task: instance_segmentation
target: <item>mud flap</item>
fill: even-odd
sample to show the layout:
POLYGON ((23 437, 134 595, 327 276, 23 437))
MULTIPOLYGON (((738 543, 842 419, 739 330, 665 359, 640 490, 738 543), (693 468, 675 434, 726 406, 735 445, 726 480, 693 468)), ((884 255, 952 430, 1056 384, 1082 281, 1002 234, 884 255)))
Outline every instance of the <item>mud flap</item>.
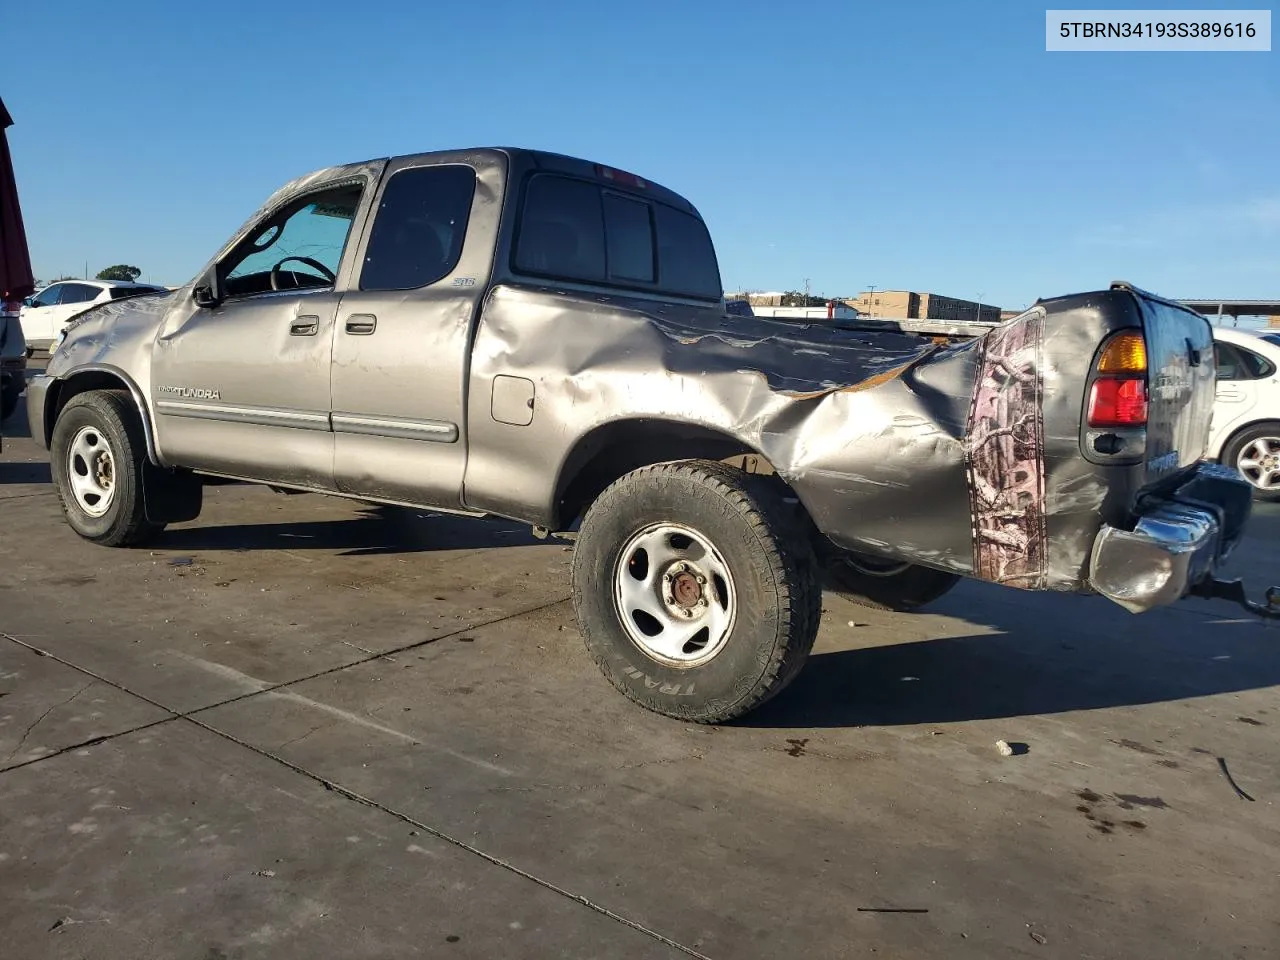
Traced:
POLYGON ((148 520, 155 523, 174 523, 195 520, 202 510, 203 485, 199 476, 188 470, 171 470, 159 467, 146 460, 143 465, 142 484, 145 516, 148 520))

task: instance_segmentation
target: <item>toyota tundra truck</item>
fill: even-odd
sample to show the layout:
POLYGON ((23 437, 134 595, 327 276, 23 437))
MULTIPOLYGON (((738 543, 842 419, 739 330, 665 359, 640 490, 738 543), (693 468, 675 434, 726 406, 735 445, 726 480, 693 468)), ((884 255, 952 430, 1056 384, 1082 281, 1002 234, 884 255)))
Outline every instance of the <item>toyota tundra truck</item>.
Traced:
POLYGON ((1128 284, 1040 301, 1021 315, 963 339, 868 324, 806 325, 728 313, 710 232, 690 201, 646 178, 585 160, 520 149, 473 149, 380 159, 319 170, 281 187, 183 288, 95 307, 72 321, 27 392, 31 433, 46 446, 66 519, 78 535, 104 546, 134 546, 200 514, 203 484, 219 477, 382 504, 515 519, 574 542, 571 596, 587 649, 611 683, 643 707, 688 721, 721 722, 743 715, 785 688, 809 656, 826 584, 866 602, 906 611, 939 597, 965 576, 1024 590, 1103 594, 1132 613, 1175 602, 1191 592, 1224 592, 1214 572, 1241 538, 1251 508, 1247 484, 1204 460, 1216 380, 1210 324, 1199 314, 1128 284))

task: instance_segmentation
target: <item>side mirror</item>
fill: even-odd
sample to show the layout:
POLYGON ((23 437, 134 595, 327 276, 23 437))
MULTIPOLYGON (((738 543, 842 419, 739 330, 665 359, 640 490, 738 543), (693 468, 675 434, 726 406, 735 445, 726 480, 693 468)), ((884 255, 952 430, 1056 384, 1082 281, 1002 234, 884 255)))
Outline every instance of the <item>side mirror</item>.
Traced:
POLYGON ((216 271, 212 270, 198 280, 192 291, 192 298, 198 307, 207 309, 216 307, 222 302, 218 285, 216 271))

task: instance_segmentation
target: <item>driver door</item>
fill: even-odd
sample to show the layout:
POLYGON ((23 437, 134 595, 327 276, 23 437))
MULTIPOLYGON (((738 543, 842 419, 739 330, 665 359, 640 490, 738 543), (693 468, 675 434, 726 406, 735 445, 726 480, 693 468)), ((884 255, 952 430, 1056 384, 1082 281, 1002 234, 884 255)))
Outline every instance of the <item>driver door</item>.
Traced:
POLYGON ((368 214, 364 198, 372 192, 370 177, 350 176, 293 194, 259 220, 213 267, 211 295, 203 306, 191 298, 170 313, 154 346, 151 385, 158 448, 165 462, 223 476, 324 491, 333 490, 333 436, 330 423, 330 374, 334 323, 339 296, 336 288, 345 253, 358 235, 358 221, 368 214))

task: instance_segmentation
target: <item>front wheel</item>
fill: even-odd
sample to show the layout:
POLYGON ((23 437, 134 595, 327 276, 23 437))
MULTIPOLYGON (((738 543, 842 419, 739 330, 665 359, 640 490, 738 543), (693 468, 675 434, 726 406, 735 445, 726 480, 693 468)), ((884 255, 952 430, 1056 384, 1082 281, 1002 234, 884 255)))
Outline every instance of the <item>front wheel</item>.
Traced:
POLYGON ((659 714, 697 722, 716 723, 739 717, 779 693, 798 673, 813 645, 820 617, 821 591, 811 547, 770 481, 711 461, 689 461, 644 467, 617 480, 592 504, 581 524, 574 555, 572 572, 574 608, 589 652, 609 681, 628 698, 659 714))
POLYGON ((51 469, 56 490, 69 525, 83 538, 108 546, 130 546, 144 541, 163 529, 164 525, 146 520, 142 484, 146 453, 145 440, 137 414, 125 393, 107 390, 86 392, 73 397, 58 415, 51 442, 51 469))
POLYGON ((906 612, 915 610, 939 598, 951 590, 961 580, 958 575, 918 565, 878 558, 846 551, 836 551, 827 564, 828 582, 834 591, 859 604, 877 609, 906 612))

